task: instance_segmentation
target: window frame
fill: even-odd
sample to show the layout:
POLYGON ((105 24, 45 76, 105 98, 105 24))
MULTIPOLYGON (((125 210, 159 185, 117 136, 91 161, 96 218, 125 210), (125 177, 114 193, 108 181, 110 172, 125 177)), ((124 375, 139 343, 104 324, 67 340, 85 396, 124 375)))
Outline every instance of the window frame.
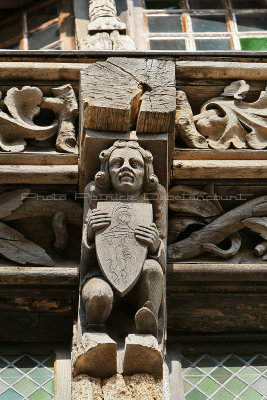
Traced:
MULTIPOLYGON (((267 18, 267 8, 255 8, 251 9, 233 8, 231 0, 222 0, 223 2, 224 8, 212 9, 213 10, 201 9, 190 9, 188 0, 181 0, 180 3, 183 7, 179 9, 175 10, 149 9, 145 9, 145 0, 133 0, 135 15, 134 14, 135 21, 141 18, 143 22, 143 29, 140 29, 140 22, 138 25, 138 29, 135 30, 135 38, 138 50, 150 50, 150 39, 158 40, 162 40, 163 38, 172 40, 179 39, 185 40, 185 51, 197 51, 196 46, 195 39, 200 38, 216 38, 220 39, 227 38, 230 42, 231 49, 223 51, 238 51, 242 50, 241 47, 240 38, 260 38, 267 37, 267 26, 266 30, 252 31, 238 31, 238 27, 236 19, 236 15, 245 15, 266 14, 267 18), (164 16, 173 15, 180 15, 182 24, 182 32, 169 33, 157 32, 149 33, 148 24, 148 16, 153 16, 160 15, 164 16), (225 16, 225 22, 227 31, 223 32, 195 32, 192 28, 192 21, 191 16, 195 15, 203 16, 216 15, 220 15, 225 16), (141 38, 142 34, 144 36, 143 41, 141 38)), ((215 51, 206 49, 206 51, 215 51)))

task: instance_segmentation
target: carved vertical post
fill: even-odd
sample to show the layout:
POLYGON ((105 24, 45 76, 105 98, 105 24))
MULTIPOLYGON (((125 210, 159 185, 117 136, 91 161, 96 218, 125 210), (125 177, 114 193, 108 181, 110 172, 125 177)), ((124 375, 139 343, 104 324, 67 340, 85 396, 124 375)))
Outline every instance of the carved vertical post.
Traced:
MULTIPOLYGON (((166 370, 164 366, 166 331, 165 290, 167 210, 168 157, 172 150, 175 108, 175 67, 173 61, 118 58, 111 58, 106 61, 93 64, 82 71, 80 97, 81 125, 80 191, 84 192, 84 220, 82 248, 79 315, 73 342, 73 399, 78 399, 81 394, 100 393, 103 399, 107 399, 113 384, 114 398, 118 398, 122 390, 133 399, 132 385, 144 385, 157 400, 165 398, 163 381, 166 377, 166 370)), ((146 399, 146 394, 140 394, 140 399, 146 399)))
POLYGON ((89 0, 89 15, 88 36, 80 41, 79 46, 81 50, 135 50, 135 46, 133 41, 129 36, 125 34, 126 30, 125 24, 120 21, 117 15, 115 0, 89 0))

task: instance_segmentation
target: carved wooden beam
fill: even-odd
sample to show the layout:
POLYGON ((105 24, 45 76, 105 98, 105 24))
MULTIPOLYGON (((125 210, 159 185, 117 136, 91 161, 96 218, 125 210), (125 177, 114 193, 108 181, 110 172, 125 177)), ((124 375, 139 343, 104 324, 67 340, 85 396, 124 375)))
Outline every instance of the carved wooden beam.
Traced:
POLYGON ((82 72, 81 97, 81 104, 83 116, 83 127, 88 129, 108 131, 126 132, 132 129, 139 133, 163 133, 172 132, 174 127, 175 101, 175 77, 173 61, 144 59, 109 58, 106 62, 99 62, 91 65, 82 72))

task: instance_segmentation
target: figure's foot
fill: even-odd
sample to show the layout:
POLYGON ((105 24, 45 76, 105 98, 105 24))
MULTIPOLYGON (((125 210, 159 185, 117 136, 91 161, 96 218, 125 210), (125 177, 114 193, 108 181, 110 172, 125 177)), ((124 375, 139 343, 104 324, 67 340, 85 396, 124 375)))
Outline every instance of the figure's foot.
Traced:
POLYGON ((153 312, 145 305, 145 306, 138 310, 138 311, 135 316, 135 320, 136 330, 138 334, 150 334, 154 336, 156 339, 158 336, 158 323, 157 318, 153 312))
POLYGON ((159 346, 156 338, 151 335, 131 334, 126 338, 125 345, 125 351, 123 365, 123 375, 132 375, 136 373, 146 373, 152 375, 156 378, 162 379, 163 373, 163 360, 162 353, 159 346))
POLYGON ((117 346, 116 342, 111 339, 106 333, 85 332, 82 337, 81 345, 78 350, 80 354, 78 356, 73 369, 73 375, 75 376, 78 374, 86 374, 92 377, 103 378, 107 378, 112 376, 117 373, 117 346))

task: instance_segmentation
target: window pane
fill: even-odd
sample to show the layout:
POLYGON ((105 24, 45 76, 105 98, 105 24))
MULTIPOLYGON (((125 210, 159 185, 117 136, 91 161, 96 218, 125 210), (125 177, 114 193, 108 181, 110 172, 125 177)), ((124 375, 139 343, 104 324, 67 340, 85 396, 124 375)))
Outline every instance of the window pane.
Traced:
POLYGON ((227 26, 225 22, 225 18, 224 15, 220 16, 212 15, 214 16, 193 16, 192 14, 191 18, 192 22, 192 27, 194 32, 227 32, 227 26))
POLYGON ((263 400, 267 394, 267 378, 266 374, 267 366, 267 357, 263 354, 229 354, 202 354, 194 355, 183 354, 181 364, 183 373, 184 391, 186 400, 206 400, 207 398, 217 400, 232 400, 236 399, 245 400, 263 400))
POLYGON ((39 49, 45 46, 58 40, 59 40, 59 28, 57 23, 56 23, 47 28, 41 30, 33 33, 34 34, 29 35, 29 49, 39 49))
POLYGON ((159 9, 170 10, 179 9, 179 1, 177 0, 146 0, 145 3, 146 8, 149 9, 159 9))
POLYGON ((239 32, 250 31, 256 31, 267 30, 267 14, 264 15, 260 14, 245 15, 237 14, 236 17, 239 32))
POLYGON ((185 41, 182 39, 173 40, 169 40, 163 39, 165 40, 150 40, 150 49, 153 50, 185 50, 185 41))
POLYGON ((40 355, 34 355, 22 354, 24 355, 10 356, 0 356, 0 400, 20 400, 24 399, 37 400, 52 400, 54 397, 54 354, 40 355))
POLYGON ((243 9, 247 8, 248 9, 263 8, 267 8, 267 5, 265 0, 232 0, 232 7, 238 9, 243 9))
POLYGON ((181 17, 177 15, 161 16, 147 16, 149 32, 154 33, 163 33, 178 32, 182 32, 182 30, 181 17))
POLYGON ((267 37, 262 37, 264 38, 240 38, 241 49, 244 50, 256 51, 260 50, 265 51, 267 50, 267 37))
POLYGON ((219 0, 213 1, 215 0, 189 0, 189 5, 191 9, 223 9, 224 7, 222 3, 223 2, 219 0))
POLYGON ((58 15, 57 2, 50 4, 36 10, 28 14, 27 23, 28 29, 29 31, 35 28, 36 28, 46 22, 59 16, 58 15))
POLYGON ((198 51, 205 50, 231 50, 231 46, 230 41, 229 39, 220 39, 206 38, 204 39, 196 39, 195 42, 196 46, 196 50, 200 50, 198 51))

